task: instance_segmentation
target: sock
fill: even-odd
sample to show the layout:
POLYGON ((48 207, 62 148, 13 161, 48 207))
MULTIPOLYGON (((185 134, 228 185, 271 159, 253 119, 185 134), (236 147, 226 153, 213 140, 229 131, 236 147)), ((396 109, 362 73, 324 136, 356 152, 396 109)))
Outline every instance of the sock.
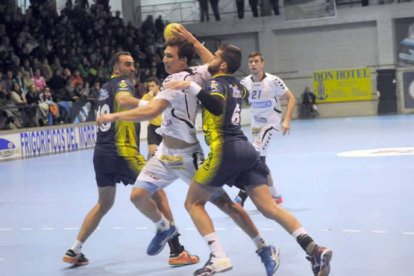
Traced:
POLYGON ((224 250, 219 241, 218 238, 217 234, 214 232, 204 236, 204 238, 210 248, 211 253, 214 255, 214 258, 222 258, 226 256, 224 250))
POLYGON ((314 251, 316 247, 316 245, 312 238, 307 234, 306 230, 302 227, 293 232, 292 235, 297 241, 306 253, 310 256, 312 256, 314 251))
POLYGON ((170 227, 170 222, 162 215, 161 214, 161 219, 159 221, 155 222, 156 228, 159 231, 165 231, 169 229, 170 227))
POLYGON ((259 250, 264 247, 267 246, 267 245, 262 236, 259 233, 259 235, 255 237, 252 239, 256 246, 257 250, 259 250))
POLYGON ((243 191, 245 190, 240 190, 238 194, 238 197, 240 197, 243 203, 247 198, 248 196, 247 192, 243 191))
POLYGON ((181 254, 184 250, 184 246, 181 245, 179 239, 180 234, 178 234, 173 237, 173 238, 168 241, 168 244, 170 248, 170 255, 176 255, 181 254))
POLYGON ((83 242, 82 242, 78 240, 76 240, 72 247, 69 249, 72 249, 76 254, 80 254, 81 253, 82 245, 83 247, 83 242))

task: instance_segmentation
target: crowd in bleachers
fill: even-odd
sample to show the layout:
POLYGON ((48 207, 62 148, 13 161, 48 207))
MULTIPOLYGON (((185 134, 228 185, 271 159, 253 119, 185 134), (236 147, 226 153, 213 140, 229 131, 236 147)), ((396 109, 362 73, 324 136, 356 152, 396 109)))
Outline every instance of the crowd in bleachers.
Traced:
POLYGON ((58 13, 52 1, 39 1, 32 1, 28 9, 24 12, 14 4, 0 4, 0 129, 9 129, 66 123, 73 123, 77 114, 73 110, 75 105, 81 106, 89 102, 93 105, 102 83, 110 78, 111 69, 108 65, 110 57, 117 51, 130 51, 136 63, 136 91, 138 96, 143 94, 142 84, 148 77, 153 76, 163 79, 165 75, 162 59, 163 40, 162 33, 164 25, 161 19, 156 22, 150 17, 138 28, 129 23, 125 24, 118 10, 113 14, 108 5, 99 3, 108 1, 97 1, 89 6, 88 1, 76 1, 74 5, 68 0, 64 9, 58 13))

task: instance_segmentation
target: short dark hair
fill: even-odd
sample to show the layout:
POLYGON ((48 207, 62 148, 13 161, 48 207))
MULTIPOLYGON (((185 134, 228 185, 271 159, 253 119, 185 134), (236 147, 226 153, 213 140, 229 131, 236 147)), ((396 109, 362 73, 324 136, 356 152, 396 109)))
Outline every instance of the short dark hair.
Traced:
POLYGON ((264 61, 264 59, 262 53, 258 52, 252 52, 249 54, 249 58, 253 58, 254 57, 259 56, 262 62, 264 61))
POLYGON ((126 55, 131 56, 131 53, 126 51, 121 51, 116 53, 111 57, 110 62, 111 68, 114 68, 116 64, 117 65, 119 61, 119 57, 122 56, 126 55))
POLYGON ((236 46, 229 44, 225 44, 221 46, 220 45, 219 50, 222 50, 221 58, 227 63, 228 73, 232 74, 236 72, 240 67, 241 66, 242 56, 241 49, 236 46))
POLYGON ((185 40, 177 38, 173 38, 165 42, 165 47, 177 47, 178 49, 178 54, 179 58, 187 58, 187 63, 189 66, 195 54, 195 49, 193 45, 185 40))
POLYGON ((154 76, 150 76, 152 77, 148 77, 145 81, 146 83, 153 82, 154 82, 159 86, 161 85, 161 81, 159 80, 160 79, 154 76))

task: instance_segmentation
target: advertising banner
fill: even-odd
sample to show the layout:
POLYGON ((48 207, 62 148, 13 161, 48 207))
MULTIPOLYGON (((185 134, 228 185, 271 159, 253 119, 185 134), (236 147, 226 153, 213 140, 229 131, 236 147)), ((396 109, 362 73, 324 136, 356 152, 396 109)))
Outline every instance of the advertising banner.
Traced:
POLYGON ((321 71, 317 71, 313 73, 313 81, 314 91, 317 97, 317 102, 321 103, 326 102, 344 102, 351 101, 372 100, 371 73, 369 68, 354 68, 352 69, 337 69, 321 71))
POLYGON ((74 151, 82 149, 92 148, 95 146, 96 138, 96 125, 88 125, 67 126, 48 128, 43 128, 26 130, 16 133, 0 135, 0 161, 4 160, 20 158, 33 157, 49 154, 53 154, 74 151))

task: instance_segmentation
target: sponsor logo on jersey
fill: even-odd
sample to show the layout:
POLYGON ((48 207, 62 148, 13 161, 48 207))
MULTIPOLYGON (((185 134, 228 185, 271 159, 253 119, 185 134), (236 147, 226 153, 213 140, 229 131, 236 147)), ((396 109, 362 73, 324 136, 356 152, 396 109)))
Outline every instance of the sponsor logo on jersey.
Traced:
POLYGON ((128 86, 125 80, 121 80, 119 83, 119 87, 122 88, 127 88, 128 86))
POLYGON ((254 108, 268 108, 272 107, 272 101, 270 100, 266 100, 268 101, 251 101, 251 107, 254 108))
POLYGON ((98 100, 100 101, 105 100, 109 97, 109 93, 108 91, 104 89, 100 89, 99 95, 99 99, 98 100))
POLYGON ((267 123, 267 118, 258 116, 256 115, 254 115, 254 120, 258 123, 267 123))

